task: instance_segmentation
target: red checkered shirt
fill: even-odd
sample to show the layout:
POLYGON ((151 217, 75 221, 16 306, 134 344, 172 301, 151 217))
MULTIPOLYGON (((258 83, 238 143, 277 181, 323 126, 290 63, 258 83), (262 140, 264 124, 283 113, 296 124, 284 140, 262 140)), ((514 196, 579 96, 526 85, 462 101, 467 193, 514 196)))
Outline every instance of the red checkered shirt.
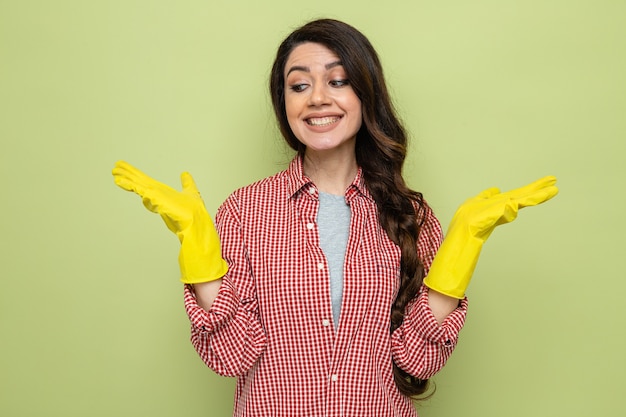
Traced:
MULTIPOLYGON (((296 157, 287 170, 236 191, 221 206, 216 215, 216 224, 221 239, 223 256, 229 265, 229 272, 224 278, 217 298, 208 312, 197 305, 191 286, 185 287, 185 306, 191 322, 191 340, 203 361, 218 374, 238 377, 234 408, 234 416, 334 417, 339 416, 356 417, 417 416, 411 400, 399 392, 394 382, 392 362, 411 374, 423 379, 430 378, 443 367, 454 348, 465 319, 467 301, 463 300, 440 326, 431 312, 425 287, 407 308, 402 326, 390 334, 390 311, 399 286, 400 251, 379 225, 376 205, 365 186, 360 170, 345 195, 351 210, 350 233, 345 257, 343 302, 337 330, 333 325, 328 264, 319 243, 316 219, 319 204, 317 187, 303 174, 301 159, 296 157)), ((429 267, 442 239, 441 226, 429 208, 419 237, 417 251, 425 266, 429 267)))

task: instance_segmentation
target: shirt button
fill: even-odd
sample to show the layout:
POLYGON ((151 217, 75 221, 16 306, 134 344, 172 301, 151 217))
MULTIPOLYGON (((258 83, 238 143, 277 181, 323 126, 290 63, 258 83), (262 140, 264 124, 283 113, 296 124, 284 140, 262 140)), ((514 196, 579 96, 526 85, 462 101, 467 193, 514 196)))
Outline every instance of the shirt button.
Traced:
POLYGON ((308 190, 308 191, 311 195, 315 194, 315 189, 314 187, 310 187, 308 190))
POLYGON ((334 383, 335 382, 338 380, 338 375, 334 374, 332 376, 331 374, 331 379, 334 383))
POLYGON ((317 264, 317 266, 319 270, 323 270, 325 266, 323 262, 322 264, 321 262, 317 264))
POLYGON ((306 227, 308 228, 306 229, 312 230, 314 227, 315 226, 314 223, 307 223, 306 227))
POLYGON ((330 325, 330 321, 328 319, 324 319, 322 322, 322 325, 326 327, 328 327, 330 325))

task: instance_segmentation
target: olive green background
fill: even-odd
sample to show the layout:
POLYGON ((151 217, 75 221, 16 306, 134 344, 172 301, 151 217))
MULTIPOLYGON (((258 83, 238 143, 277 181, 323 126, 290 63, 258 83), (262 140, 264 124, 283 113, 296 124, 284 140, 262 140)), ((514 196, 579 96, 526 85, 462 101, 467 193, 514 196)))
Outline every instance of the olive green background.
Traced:
POLYGON ((420 416, 623 416, 626 339, 624 240, 626 121, 626 2, 614 0, 503 1, 295 1, 105 0, 0 1, 0 416, 227 416, 231 414, 234 380, 219 377, 203 365, 190 345, 176 258, 179 244, 157 216, 146 211, 139 198, 114 186, 110 172, 116 159, 125 159, 160 180, 178 188, 182 170, 192 172, 212 213, 232 190, 282 169, 292 156, 281 142, 271 113, 266 83, 276 46, 289 31, 313 17, 336 17, 361 29, 379 50, 397 108, 413 137, 405 172, 410 185, 423 192, 445 226, 459 203, 487 187, 515 188, 550 173, 559 177, 560 195, 543 206, 522 210, 517 221, 496 230, 484 250, 469 291, 470 311, 457 351, 436 379, 438 390, 433 399, 420 404, 420 416))

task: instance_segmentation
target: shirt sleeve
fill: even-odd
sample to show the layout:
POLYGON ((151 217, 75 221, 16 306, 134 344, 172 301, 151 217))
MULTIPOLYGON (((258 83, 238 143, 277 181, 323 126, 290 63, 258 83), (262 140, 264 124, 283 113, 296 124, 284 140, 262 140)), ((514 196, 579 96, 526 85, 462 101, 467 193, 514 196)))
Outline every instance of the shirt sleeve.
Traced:
POLYGON ((203 361, 218 374, 225 376, 242 376, 251 369, 264 351, 267 343, 265 333, 260 321, 257 300, 255 295, 253 279, 245 254, 245 246, 240 234, 241 226, 232 197, 217 211, 216 222, 222 245, 222 254, 229 266, 229 271, 224 277, 216 299, 208 312, 198 305, 191 285, 185 285, 185 308, 191 323, 191 342, 203 361))
MULTIPOLYGON (((428 301, 428 287, 422 286, 416 298, 407 305, 403 322, 401 326, 392 333, 392 354, 395 364, 406 372, 420 379, 429 379, 444 366, 457 344, 459 333, 464 324, 468 305, 467 298, 461 300, 458 307, 439 325, 430 308, 428 301)), ((425 204, 424 220, 418 240, 418 255, 422 261, 427 274, 436 253, 443 239, 443 233, 439 222, 429 207, 425 204)))

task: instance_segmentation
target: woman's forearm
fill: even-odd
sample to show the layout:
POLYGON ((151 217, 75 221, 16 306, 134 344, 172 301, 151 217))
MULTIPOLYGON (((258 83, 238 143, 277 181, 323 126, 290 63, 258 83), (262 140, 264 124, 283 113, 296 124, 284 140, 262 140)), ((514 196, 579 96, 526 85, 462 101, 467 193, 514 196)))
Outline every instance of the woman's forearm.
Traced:
POLYGON ((447 316, 459 306, 459 299, 454 298, 443 294, 429 288, 428 299, 429 305, 438 323, 441 325, 447 316))
POLYGON ((208 311, 212 305, 217 295, 222 282, 222 279, 206 282, 193 284, 194 293, 199 306, 208 311))

